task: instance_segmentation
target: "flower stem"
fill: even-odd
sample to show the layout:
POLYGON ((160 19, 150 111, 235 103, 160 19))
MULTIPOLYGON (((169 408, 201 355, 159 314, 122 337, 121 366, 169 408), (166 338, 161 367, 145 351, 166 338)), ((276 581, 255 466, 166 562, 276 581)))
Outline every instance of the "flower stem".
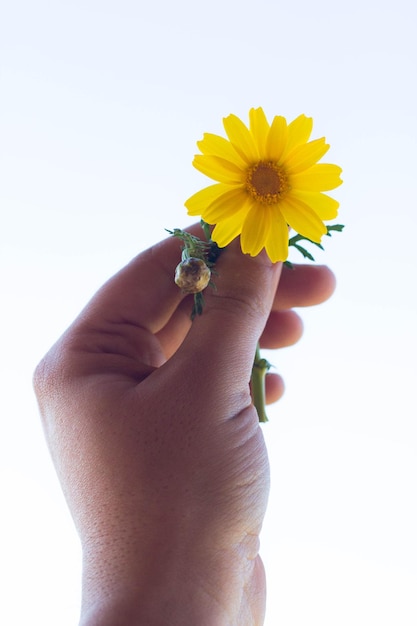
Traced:
POLYGON ((254 362, 252 370, 251 381, 251 389, 253 402, 258 414, 259 422, 267 422, 268 420, 265 409, 265 376, 271 366, 267 359, 261 358, 259 345, 258 343, 256 350, 254 362))

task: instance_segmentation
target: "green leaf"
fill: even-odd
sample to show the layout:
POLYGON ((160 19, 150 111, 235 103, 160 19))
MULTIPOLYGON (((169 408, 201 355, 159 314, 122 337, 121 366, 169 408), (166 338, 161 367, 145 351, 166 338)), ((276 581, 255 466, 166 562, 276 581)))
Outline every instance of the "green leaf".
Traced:
POLYGON ((335 224, 337 225, 331 225, 327 226, 327 236, 331 236, 331 231, 340 232, 342 232, 345 226, 340 224, 335 224))
POLYGON ((194 294, 194 302, 191 314, 191 320, 194 320, 195 316, 202 315, 204 306, 204 298, 202 292, 197 292, 199 293, 194 294))
POLYGON ((304 258, 308 258, 309 260, 313 261, 315 260, 311 253, 309 252, 304 248, 298 244, 294 243, 293 246, 302 254, 304 258))
MULTIPOLYGON (((310 239, 299 234, 297 234, 289 239, 289 246, 295 247, 304 257, 310 259, 308 260, 315 261, 314 257, 303 247, 298 244, 299 241, 307 241, 314 245, 322 250, 325 250, 321 243, 315 242, 310 239)), ((327 230, 326 235, 331 237, 331 231, 342 232, 344 228, 344 225, 337 224, 333 225, 327 226, 327 230)), ((289 266, 292 264, 288 262, 289 266)))

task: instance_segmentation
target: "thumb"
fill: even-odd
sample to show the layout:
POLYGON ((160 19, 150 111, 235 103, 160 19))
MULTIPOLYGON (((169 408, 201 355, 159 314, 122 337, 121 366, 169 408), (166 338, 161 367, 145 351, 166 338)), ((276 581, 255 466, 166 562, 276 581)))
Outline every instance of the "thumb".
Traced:
POLYGON ((268 318, 281 272, 282 263, 273 264, 264 252, 256 257, 245 256, 240 249, 240 245, 237 240, 225 248, 216 264, 216 273, 213 277, 215 289, 207 288, 204 293, 205 303, 202 315, 196 318, 180 350, 182 357, 192 364, 193 375, 197 375, 201 368, 206 381, 208 375, 213 383, 225 389, 241 384, 247 390, 257 343, 268 318))

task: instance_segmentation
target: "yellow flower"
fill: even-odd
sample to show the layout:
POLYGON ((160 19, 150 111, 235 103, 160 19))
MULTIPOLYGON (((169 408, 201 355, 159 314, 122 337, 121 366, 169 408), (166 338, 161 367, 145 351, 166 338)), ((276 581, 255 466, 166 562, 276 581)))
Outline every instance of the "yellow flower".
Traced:
POLYGON ((229 140, 213 134, 205 134, 197 144, 202 154, 196 155, 192 165, 218 183, 200 190, 185 202, 189 215, 202 217, 205 222, 215 226, 211 238, 222 248, 240 235, 242 251, 256 257, 264 247, 272 262, 285 261, 288 255, 289 226, 304 237, 318 243, 327 230, 322 220, 332 220, 337 216, 338 202, 322 192, 336 188, 342 183, 340 178, 341 168, 334 164, 317 163, 327 151, 329 147, 324 138, 309 141, 313 123, 312 118, 301 115, 288 124, 283 116, 276 116, 269 125, 262 108, 249 110, 249 128, 236 116, 232 114, 222 120, 229 140))

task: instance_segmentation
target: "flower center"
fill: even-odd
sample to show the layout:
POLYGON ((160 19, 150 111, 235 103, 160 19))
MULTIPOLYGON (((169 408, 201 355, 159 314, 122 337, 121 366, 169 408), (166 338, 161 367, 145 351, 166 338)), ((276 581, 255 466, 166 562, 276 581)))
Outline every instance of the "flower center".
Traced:
POLYGON ((247 169, 246 188, 250 195, 258 202, 265 204, 272 204, 277 203, 282 196, 289 190, 289 185, 288 178, 283 169, 273 162, 267 162, 261 161, 247 169))

